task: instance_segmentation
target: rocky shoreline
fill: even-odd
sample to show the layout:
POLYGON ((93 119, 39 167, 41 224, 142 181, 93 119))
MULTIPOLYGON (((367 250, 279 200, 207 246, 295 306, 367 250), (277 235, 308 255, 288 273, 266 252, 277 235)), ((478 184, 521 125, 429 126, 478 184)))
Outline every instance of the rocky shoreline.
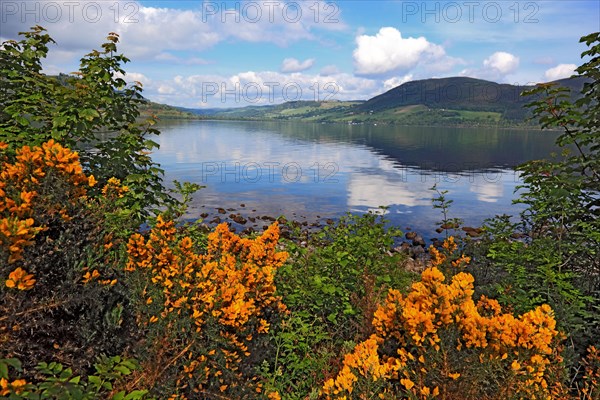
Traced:
MULTIPOLYGON (((243 235, 249 235, 266 230, 273 222, 278 221, 281 227, 281 237, 297 242, 302 247, 307 246, 310 236, 326 226, 336 225, 337 219, 317 215, 315 219, 311 220, 306 217, 293 215, 294 219, 289 219, 284 216, 275 217, 270 215, 262 215, 255 209, 248 207, 244 203, 240 203, 239 209, 231 208, 216 207, 212 210, 200 212, 201 224, 208 232, 217 225, 224 222, 228 223, 232 232, 238 232, 243 235)), ((443 238, 431 238, 425 239, 419 232, 412 231, 410 227, 406 227, 404 237, 388 251, 389 255, 402 254, 406 256, 403 260, 403 268, 409 271, 419 273, 425 268, 429 260, 428 246, 441 247, 443 242, 443 238)), ((484 232, 481 228, 463 227, 447 224, 436 229, 437 234, 445 231, 461 229, 466 236, 476 239, 484 232)))

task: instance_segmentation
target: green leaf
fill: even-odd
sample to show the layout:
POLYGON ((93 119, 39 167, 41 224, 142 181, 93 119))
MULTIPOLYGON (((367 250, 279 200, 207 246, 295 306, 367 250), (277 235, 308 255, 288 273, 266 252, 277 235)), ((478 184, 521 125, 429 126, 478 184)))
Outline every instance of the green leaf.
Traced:
POLYGON ((67 368, 60 373, 59 378, 63 380, 66 380, 72 376, 72 370, 69 368, 67 368))
POLYGON ((112 397, 112 400, 124 400, 125 398, 125 391, 121 391, 117 393, 112 397))
POLYGON ((126 396, 124 400, 136 400, 141 399, 149 392, 146 390, 134 390, 126 396))
POLYGON ((131 374, 131 370, 125 366, 121 364, 114 367, 114 370, 119 372, 124 375, 128 375, 131 374))
POLYGON ((88 382, 98 388, 101 386, 102 382, 102 380, 97 376, 92 375, 88 376, 88 382))
POLYGON ((14 119, 18 124, 26 126, 30 124, 29 120, 23 116, 17 115, 13 117, 15 118, 14 119))
POLYGON ((332 313, 327 316, 327 320, 331 322, 332 323, 336 324, 337 322, 337 313, 332 313))

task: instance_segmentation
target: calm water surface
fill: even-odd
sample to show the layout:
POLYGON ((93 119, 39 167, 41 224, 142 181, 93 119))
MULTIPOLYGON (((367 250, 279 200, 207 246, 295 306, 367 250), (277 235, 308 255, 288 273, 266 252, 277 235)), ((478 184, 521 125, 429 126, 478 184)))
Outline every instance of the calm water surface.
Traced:
POLYGON ((463 218, 467 225, 479 225, 486 218, 499 214, 517 214, 521 208, 512 203, 516 186, 521 182, 513 167, 528 160, 547 157, 554 149, 555 134, 546 132, 481 128, 404 127, 265 122, 185 121, 164 124, 159 127, 162 133, 156 140, 160 145, 153 158, 166 170, 166 181, 178 180, 195 182, 207 186, 195 195, 189 217, 197 219, 202 212, 214 214, 217 207, 231 208, 245 215, 285 215, 289 218, 313 220, 339 216, 346 212, 364 212, 388 206, 387 219, 403 229, 410 227, 432 238, 440 213, 432 209, 433 184, 449 192, 447 197, 454 200, 451 210, 452 216, 463 218))

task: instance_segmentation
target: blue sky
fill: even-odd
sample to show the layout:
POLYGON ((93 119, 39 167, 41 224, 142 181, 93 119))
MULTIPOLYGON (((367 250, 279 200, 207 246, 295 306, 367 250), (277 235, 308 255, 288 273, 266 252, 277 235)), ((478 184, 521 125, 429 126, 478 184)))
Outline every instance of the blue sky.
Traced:
POLYGON ((127 79, 142 81, 147 97, 158 102, 189 107, 228 107, 269 104, 298 99, 328 99, 342 100, 367 99, 409 80, 451 76, 469 76, 501 82, 525 84, 552 80, 569 76, 575 66, 581 64, 580 54, 586 48, 578 43, 580 36, 600 30, 600 1, 320 1, 316 0, 296 1, 273 0, 257 1, 138 1, 114 0, 86 1, 20 1, 0 0, 0 39, 17 39, 17 33, 35 24, 43 25, 56 41, 44 66, 48 73, 76 71, 79 58, 102 43, 107 33, 113 31, 122 35, 119 49, 133 61, 126 65, 127 79))

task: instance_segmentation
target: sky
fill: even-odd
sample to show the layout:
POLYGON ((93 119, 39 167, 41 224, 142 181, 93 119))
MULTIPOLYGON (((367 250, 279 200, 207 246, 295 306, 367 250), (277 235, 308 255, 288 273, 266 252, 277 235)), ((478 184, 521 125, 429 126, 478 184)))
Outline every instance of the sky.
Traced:
POLYGON ((39 23, 56 41, 43 65, 47 74, 74 72, 78 69, 80 58, 102 44, 110 31, 121 35, 118 50, 132 60, 125 67, 127 81, 140 81, 144 86, 144 96, 160 103, 192 108, 234 107, 274 104, 296 100, 366 100, 410 80, 456 76, 469 76, 503 83, 524 84, 550 81, 570 76, 581 61, 580 55, 587 48, 578 41, 581 36, 600 30, 600 1, 555 0, 549 1, 404 1, 354 0, 332 1, 309 0, 299 1, 276 0, 254 1, 130 1, 126 0, 66 1, 0 0, 0 41, 19 38, 17 33, 39 23))

